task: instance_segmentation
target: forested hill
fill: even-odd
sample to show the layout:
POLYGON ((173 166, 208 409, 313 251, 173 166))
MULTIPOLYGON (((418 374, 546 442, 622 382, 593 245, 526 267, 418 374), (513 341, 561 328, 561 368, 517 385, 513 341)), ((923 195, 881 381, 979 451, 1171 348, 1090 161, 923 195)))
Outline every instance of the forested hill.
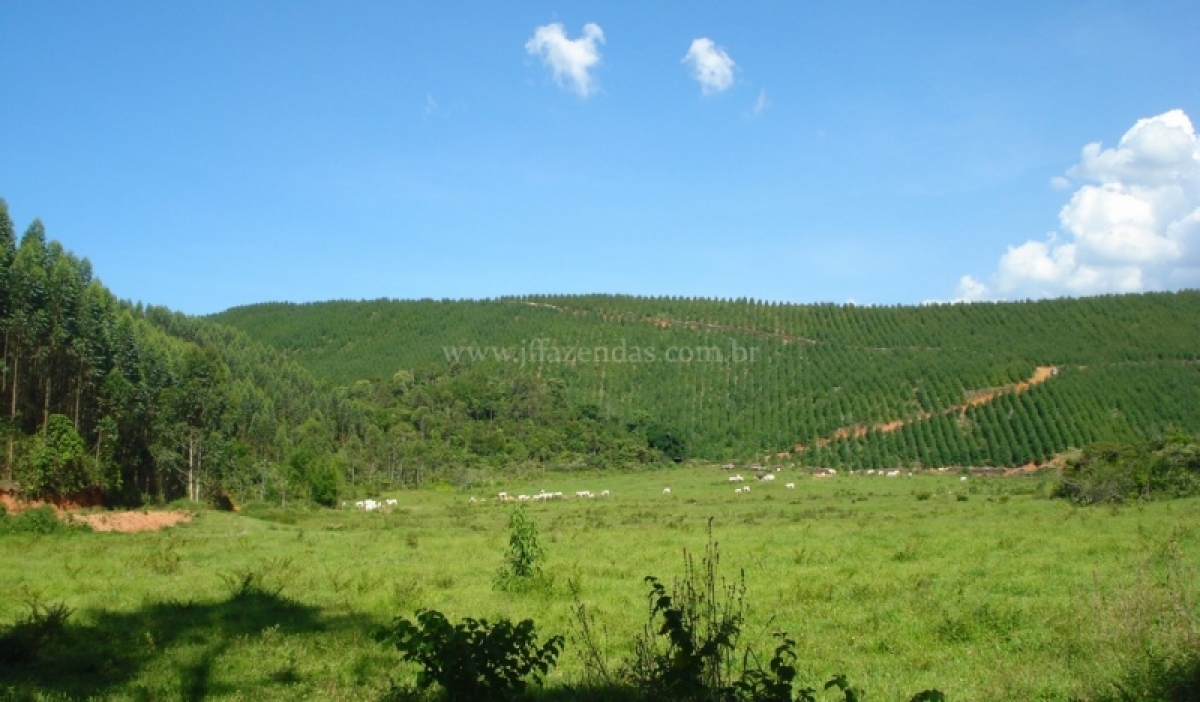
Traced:
POLYGON ((766 304, 757 302, 611 296, 538 296, 482 301, 391 301, 267 304, 232 309, 213 318, 283 351, 319 376, 340 384, 385 382, 398 371, 436 373, 463 366, 553 380, 562 385, 571 404, 623 421, 654 421, 678 438, 688 456, 722 459, 795 452, 791 459, 814 465, 1014 465, 1043 460, 1064 449, 1106 439, 1151 438, 1170 427, 1195 432, 1200 428, 1200 292, 1189 291, 1032 302, 877 307, 766 304), (1044 382, 1023 386, 1043 366, 1044 382))
POLYGON ((0 490, 28 498, 102 499, 109 503, 135 504, 154 499, 214 499, 225 493, 238 499, 305 500, 332 505, 343 495, 423 482, 430 477, 464 481, 513 465, 610 466, 662 461, 679 453, 677 440, 652 422, 618 423, 591 408, 569 405, 562 387, 544 379, 484 369, 441 368, 432 373, 390 373, 386 382, 339 386, 317 379, 290 356, 235 329, 157 307, 120 301, 95 277, 90 263, 47 237, 44 226, 35 219, 19 239, 4 200, 0 199, 0 329, 4 333, 0 380, 0 490))
POLYGON ((1200 431, 1200 294, 1192 292, 1021 303, 879 308, 594 296, 517 298, 475 302, 393 301, 249 306, 204 319, 119 300, 95 277, 88 261, 63 248, 34 220, 19 238, 0 199, 0 328, 4 335, 0 382, 0 489, 35 498, 100 493, 108 503, 221 496, 332 504, 343 497, 436 479, 466 485, 500 471, 606 469, 683 460, 784 460, 801 465, 871 467, 1022 464, 1101 440, 1151 439, 1170 430, 1200 431))

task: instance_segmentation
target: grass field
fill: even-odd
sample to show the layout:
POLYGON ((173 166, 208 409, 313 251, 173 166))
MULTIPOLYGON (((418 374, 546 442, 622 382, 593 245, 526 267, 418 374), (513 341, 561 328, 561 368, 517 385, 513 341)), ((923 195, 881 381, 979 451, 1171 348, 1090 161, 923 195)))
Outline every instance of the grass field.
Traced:
MULTIPOLYGON (((451 616, 534 618, 541 634, 570 634, 573 597, 587 603, 606 631, 606 654, 618 662, 647 618, 645 575, 670 579, 682 572, 682 551, 703 552, 709 518, 720 548, 722 573, 732 578, 744 570, 751 612, 742 641, 767 652, 773 630, 786 630, 797 640, 802 672, 813 684, 842 672, 872 700, 899 700, 934 686, 953 700, 1139 699, 1182 669, 1195 677, 1199 632, 1200 499, 1110 508, 1077 508, 1049 498, 1047 479, 923 475, 895 478, 848 476, 819 480, 785 472, 774 484, 753 483, 749 494, 735 495, 724 473, 711 467, 635 474, 552 474, 466 492, 426 490, 400 493, 390 513, 246 507, 238 514, 203 511, 194 522, 159 533, 0 537, 0 622, 12 622, 28 612, 27 601, 63 602, 73 610, 64 643, 21 665, 0 666, 0 690, 53 698, 93 694, 121 699, 372 699, 415 673, 370 635, 394 616, 428 606, 451 616), (611 498, 533 503, 526 508, 539 524, 552 586, 516 596, 492 588, 507 541, 506 523, 512 506, 494 501, 470 505, 469 496, 492 498, 500 488, 511 493, 610 489, 611 498)), ((564 691, 582 672, 571 638, 547 689, 564 691)))

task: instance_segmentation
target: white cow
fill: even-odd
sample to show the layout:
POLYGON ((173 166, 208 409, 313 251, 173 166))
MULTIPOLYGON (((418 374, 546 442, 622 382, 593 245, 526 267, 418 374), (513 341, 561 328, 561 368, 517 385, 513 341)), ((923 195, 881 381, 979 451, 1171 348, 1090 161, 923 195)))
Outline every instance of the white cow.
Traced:
POLYGON ((787 483, 785 486, 786 489, 795 489, 795 483, 787 483))
POLYGON ((776 477, 774 474, 767 474, 762 476, 761 481, 767 482, 774 481, 776 477))
POLYGON ((609 497, 611 493, 610 492, 609 490, 605 489, 600 492, 600 497, 609 497))
POLYGON ((374 511, 378 509, 379 505, 375 500, 368 499, 364 501, 364 509, 367 511, 374 511))
POLYGON ((663 489, 663 494, 666 495, 670 495, 671 493, 671 488, 668 487, 663 489))
POLYGON ((741 487, 737 487, 739 488, 735 488, 735 494, 742 494, 743 492, 743 488, 741 487))
POLYGON ((394 506, 398 505, 398 500, 394 498, 390 498, 386 500, 386 504, 389 506, 394 506))

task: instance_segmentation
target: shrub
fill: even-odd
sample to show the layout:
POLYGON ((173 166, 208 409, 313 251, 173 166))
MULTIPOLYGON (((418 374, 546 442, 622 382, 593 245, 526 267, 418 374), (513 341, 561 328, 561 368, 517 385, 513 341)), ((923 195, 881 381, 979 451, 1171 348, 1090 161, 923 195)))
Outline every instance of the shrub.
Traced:
POLYGON ((1200 494, 1200 444, 1184 434, 1175 433, 1149 444, 1143 445, 1104 443, 1092 445, 1066 459, 1055 494, 1079 504, 1120 503, 1132 499, 1144 499, 1182 497, 1200 494))
POLYGON ((90 531, 90 527, 84 522, 77 522, 66 524, 59 520, 53 508, 47 505, 43 505, 35 508, 29 509, 12 516, 5 514, 0 514, 0 533, 45 535, 49 534, 85 531, 90 531))
POLYGON ((426 610, 418 613, 416 624, 400 617, 380 636, 381 640, 395 645, 405 661, 416 663, 422 667, 417 683, 420 689, 426 690, 436 683, 450 700, 508 700, 523 692, 527 685, 525 678, 530 677, 538 684, 555 664, 564 644, 563 636, 553 636, 539 646, 533 621, 528 619, 515 624, 504 618, 490 625, 486 620, 468 618, 452 626, 441 612, 426 610))
MULTIPOLYGON (((684 552, 684 574, 669 591, 657 578, 648 575, 650 610, 648 624, 634 642, 634 655, 624 672, 629 682, 646 697, 658 701, 723 702, 816 702, 816 688, 800 686, 794 642, 784 631, 774 633, 779 642, 765 670, 758 656, 747 646, 741 655, 740 670, 735 677, 738 662, 736 654, 746 611, 744 572, 731 584, 718 576, 719 554, 709 521, 707 548, 698 573, 690 554, 684 552)), ((585 650, 584 663, 593 679, 608 680, 607 669, 593 636, 595 628, 583 606, 577 603, 574 611, 585 650)), ((864 694, 839 673, 826 682, 823 690, 836 689, 846 702, 857 702, 864 694)), ((938 690, 926 690, 911 698, 911 702, 941 702, 945 698, 938 690)))
POLYGON ((526 512, 523 506, 519 506, 512 513, 509 520, 509 545, 505 555, 505 561, 496 578, 496 589, 511 591, 525 591, 540 585, 549 585, 542 568, 546 553, 540 543, 537 524, 526 512))
POLYGON ((27 603, 30 612, 9 626, 0 627, 0 664, 11 665, 25 664, 36 660, 44 650, 56 644, 63 636, 67 621, 73 611, 63 603, 59 603, 43 606, 34 599, 27 603))

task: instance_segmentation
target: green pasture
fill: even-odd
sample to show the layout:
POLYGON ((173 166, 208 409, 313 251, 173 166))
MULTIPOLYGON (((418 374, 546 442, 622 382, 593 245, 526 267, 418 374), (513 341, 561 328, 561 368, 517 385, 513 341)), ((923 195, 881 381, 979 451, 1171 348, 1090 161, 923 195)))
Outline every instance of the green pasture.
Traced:
POLYGON ((66 642, 21 665, 0 666, 0 690, 52 699, 90 694, 119 699, 372 699, 415 674, 371 636, 393 617, 432 607, 452 617, 533 618, 542 634, 568 634, 568 646, 546 688, 564 695, 583 673, 572 634, 572 602, 584 601, 603 627, 605 652, 617 664, 647 620, 645 575, 669 580, 682 573, 684 549, 702 555, 710 519, 727 578, 745 577, 751 615, 741 641, 767 653, 773 631, 784 630, 797 640, 802 670, 814 684, 842 672, 872 700, 904 700, 919 690, 936 687, 953 700, 1121 699, 1196 659, 1200 499, 1081 509, 1049 497, 1048 479, 922 475, 894 478, 844 475, 822 480, 784 471, 773 484, 746 480, 751 492, 737 495, 725 472, 709 467, 631 474, 547 474, 469 491, 430 489, 395 493, 399 505, 381 513, 245 505, 239 514, 202 511, 192 523, 158 533, 0 536, 0 622, 11 623, 29 612, 29 602, 64 603, 72 609, 66 642), (500 489, 512 494, 562 491, 568 498, 525 506, 539 525, 550 585, 522 595, 499 592, 492 586, 505 549, 510 505, 494 499, 500 489), (609 498, 577 499, 576 490, 611 491, 609 498))

